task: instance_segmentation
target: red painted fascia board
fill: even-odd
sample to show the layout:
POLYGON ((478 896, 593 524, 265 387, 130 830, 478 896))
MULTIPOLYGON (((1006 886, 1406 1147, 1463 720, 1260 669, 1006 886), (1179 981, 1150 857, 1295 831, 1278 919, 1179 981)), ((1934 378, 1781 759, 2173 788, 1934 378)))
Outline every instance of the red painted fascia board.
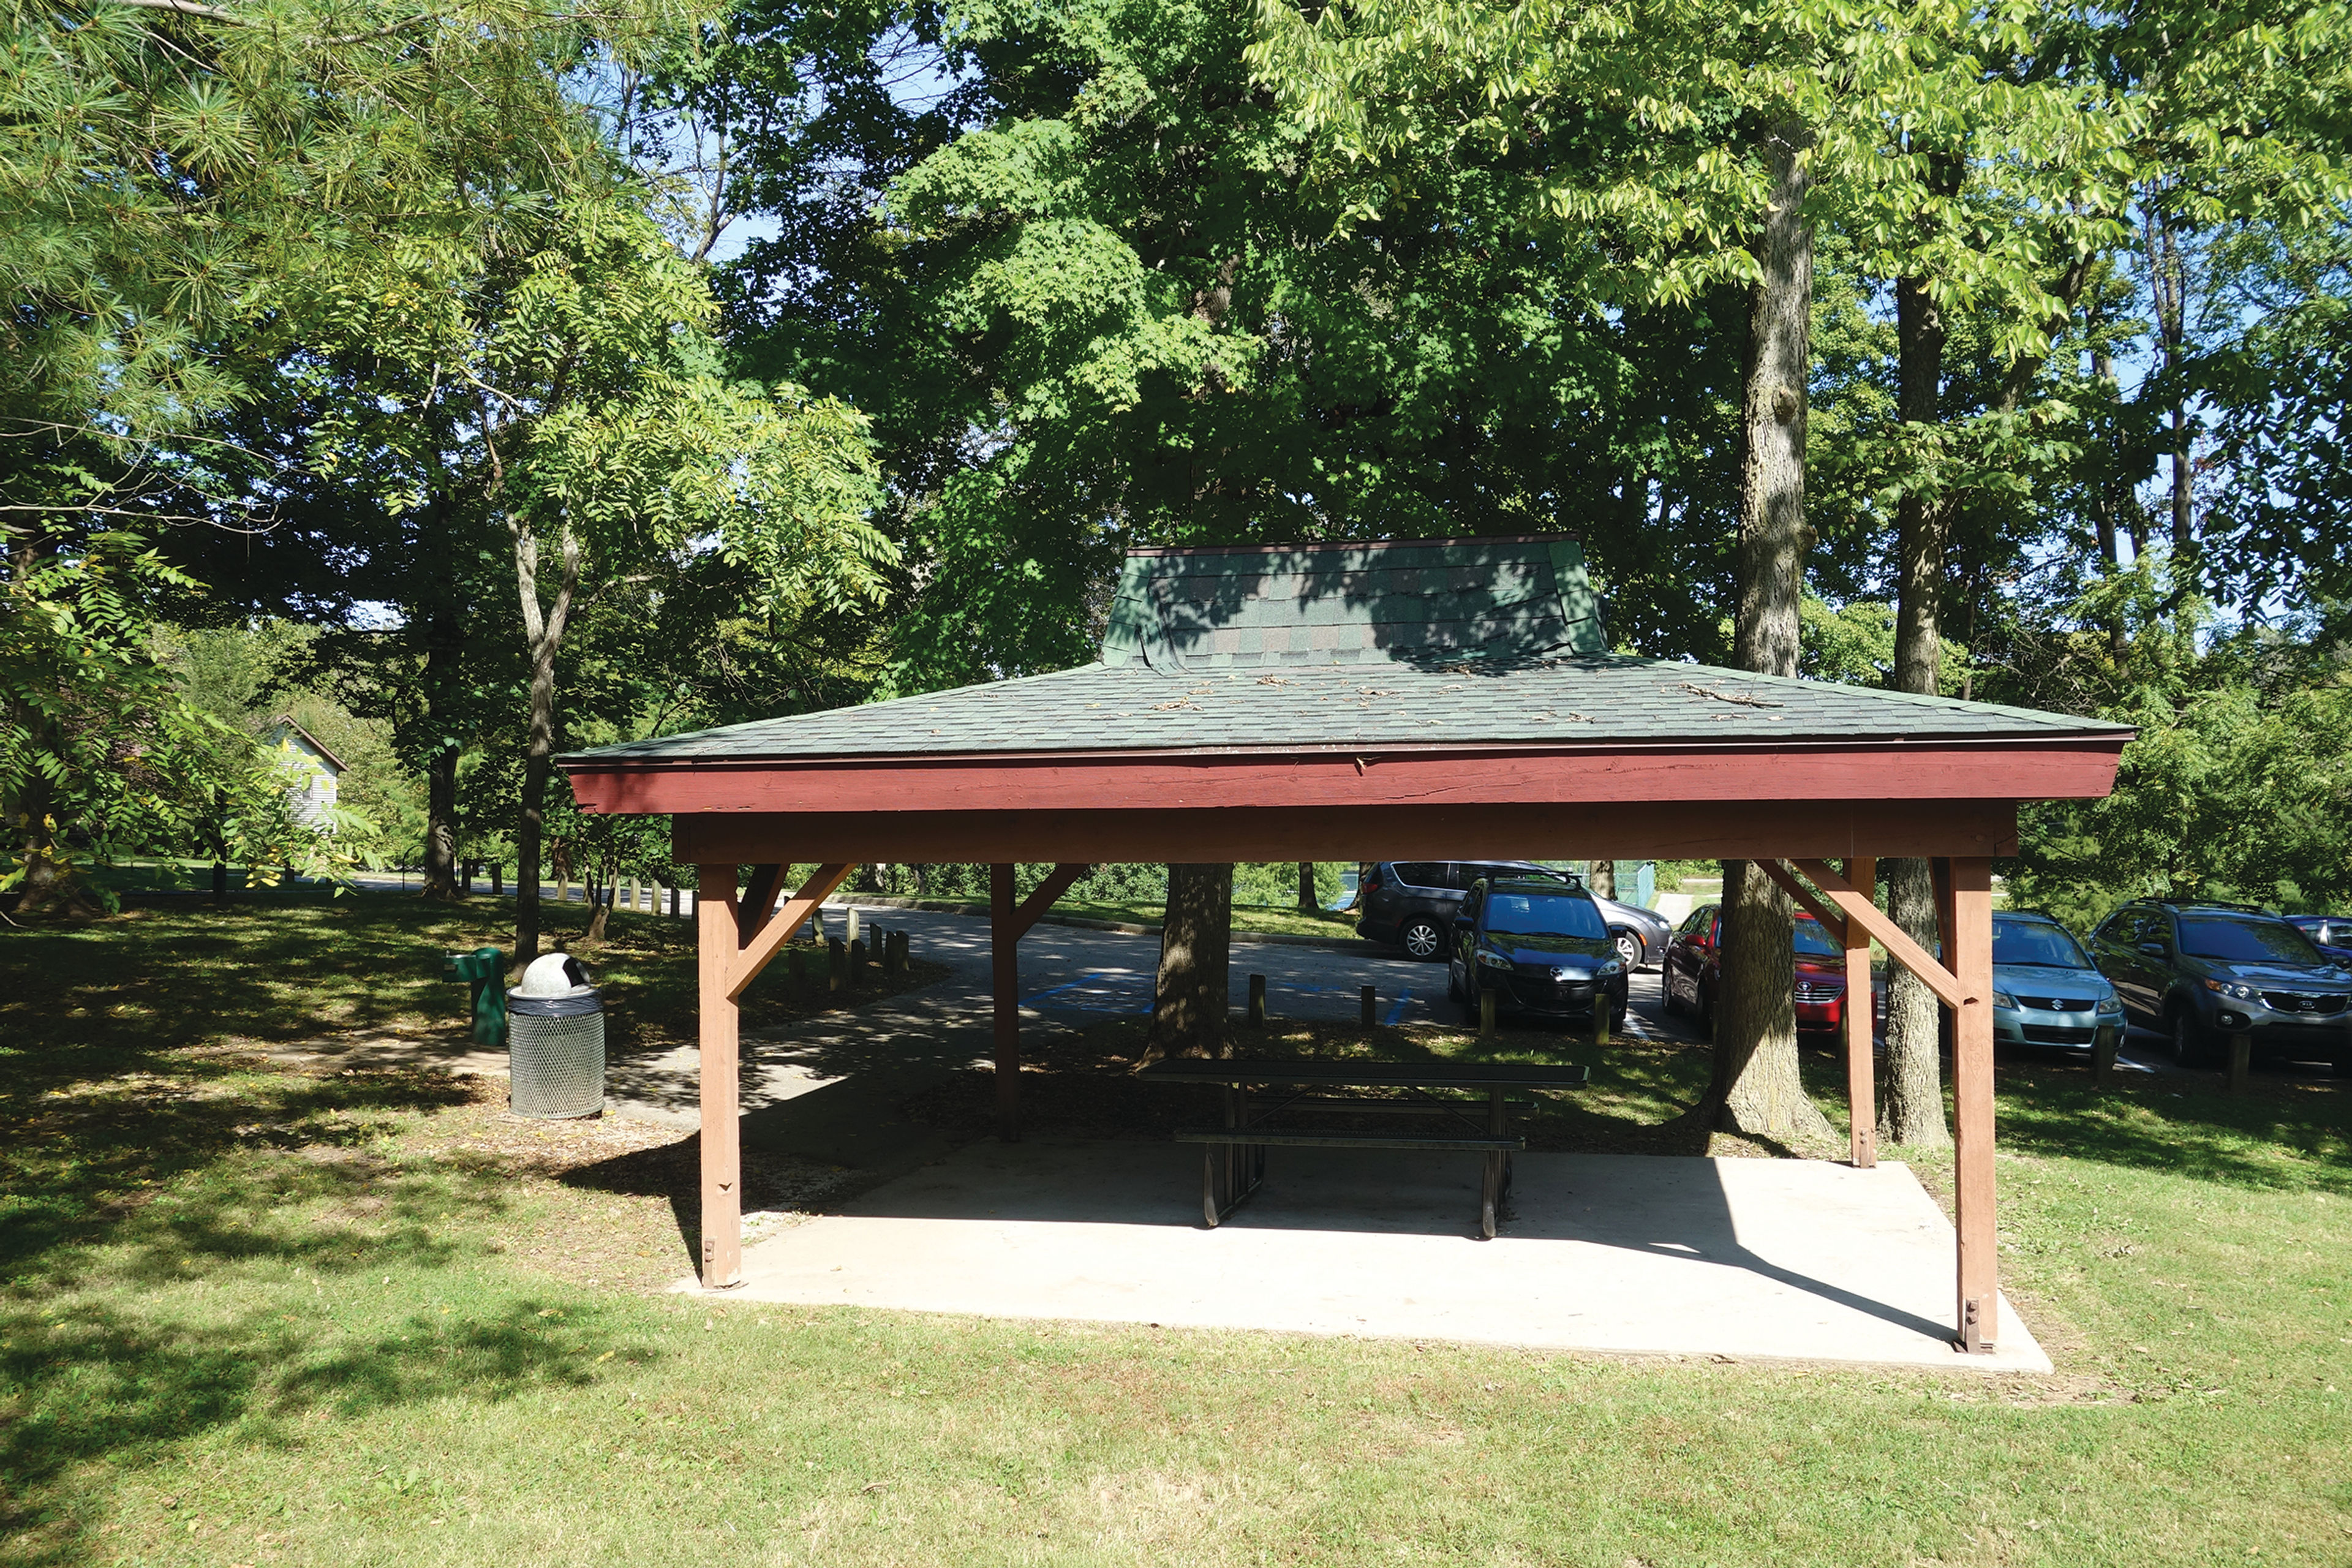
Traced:
POLYGON ((1996 800, 2094 798, 2110 794, 2124 735, 2023 742, 1909 742, 1871 745, 1492 749, 1157 752, 599 763, 586 759, 563 763, 583 810, 609 814, 732 812, 1147 809, 1249 805, 1295 807, 1650 801, 1996 800))

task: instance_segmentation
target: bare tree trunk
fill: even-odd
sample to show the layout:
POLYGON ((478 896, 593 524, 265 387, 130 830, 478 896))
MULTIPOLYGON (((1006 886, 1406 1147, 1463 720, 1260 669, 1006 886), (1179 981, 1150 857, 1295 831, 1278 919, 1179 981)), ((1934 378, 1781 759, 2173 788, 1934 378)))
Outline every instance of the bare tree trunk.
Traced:
MULTIPOLYGON (((1941 1083, 1938 1000, 1921 980, 1902 965, 1889 965, 1886 997, 1886 1087, 1882 1108, 1881 1134, 1891 1142, 1922 1147, 1942 1147, 1949 1142, 1941 1083)), ((1898 502, 1899 601, 1892 686, 1895 690, 1935 696, 1940 689, 1940 606, 1944 589, 1946 507, 1941 496, 1906 490, 1898 502)), ((1896 289, 1899 370, 1899 413, 1906 425, 1932 426, 1937 423, 1947 332, 1938 308, 1920 278, 1899 279, 1896 289)), ((1883 878, 1890 914, 1909 936, 1932 948, 1937 933, 1930 866, 1922 858, 1888 860, 1883 878)))
POLYGON ((1144 1055, 1147 1061, 1175 1056, 1222 1057, 1226 1055, 1233 868, 1229 864, 1171 864, 1167 868, 1169 887, 1153 1010, 1144 1055))
POLYGON ((576 537, 567 525, 562 536, 560 581, 551 608, 541 606, 538 584, 538 544, 534 531, 519 521, 513 523, 519 591, 531 666, 529 693, 529 728, 517 840, 518 860, 516 963, 526 963, 538 956, 541 932, 541 884, 545 796, 551 769, 555 722, 555 663, 579 575, 580 552, 576 537))
POLYGON ((1616 897, 1616 862, 1612 859, 1590 861, 1587 884, 1590 890, 1599 897, 1614 900, 1616 897))
MULTIPOLYGON (((1784 123, 1767 128, 1759 148, 1771 172, 1773 192, 1759 242, 1760 279, 1752 291, 1743 405, 1744 463, 1734 662, 1742 669, 1787 677, 1797 673, 1803 560, 1808 544, 1804 511, 1813 234, 1802 212, 1811 136, 1801 124, 1784 123)), ((1715 1120, 1726 1130, 1780 1139, 1828 1139, 1832 1130, 1801 1084, 1795 1032, 1792 911, 1785 894, 1747 862, 1726 862, 1725 894, 1727 927, 1722 957, 1723 989, 1716 1026, 1715 1120)))
POLYGON ((18 797, 16 827, 24 880, 19 884, 16 916, 21 919, 52 916, 85 918, 98 913, 98 907, 65 859, 54 821, 54 791, 47 778, 37 770, 28 770, 18 797))
POLYGON ((1312 862, 1301 862, 1297 864, 1298 880, 1298 907, 1303 912, 1316 913, 1320 909, 1316 882, 1316 865, 1312 862))
POLYGON ((453 742, 436 750, 427 763, 427 819, 424 847, 424 879, 421 897, 448 902, 462 900, 467 890, 458 870, 455 816, 459 749, 453 742))

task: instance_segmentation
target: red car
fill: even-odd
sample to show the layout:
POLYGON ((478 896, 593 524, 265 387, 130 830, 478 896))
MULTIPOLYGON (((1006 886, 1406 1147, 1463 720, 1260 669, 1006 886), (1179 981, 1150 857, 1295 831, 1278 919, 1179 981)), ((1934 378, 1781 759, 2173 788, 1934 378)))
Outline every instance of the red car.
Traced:
MULTIPOLYGON (((1662 967, 1664 1010, 1670 1015, 1694 1013, 1703 1026, 1711 1027, 1715 997, 1720 987, 1721 906, 1708 903, 1695 910, 1670 938, 1662 967)), ((1797 1026, 1801 1033, 1833 1033, 1843 1026, 1846 985, 1843 952, 1817 921, 1801 912, 1794 921, 1795 1008, 1797 1026)))

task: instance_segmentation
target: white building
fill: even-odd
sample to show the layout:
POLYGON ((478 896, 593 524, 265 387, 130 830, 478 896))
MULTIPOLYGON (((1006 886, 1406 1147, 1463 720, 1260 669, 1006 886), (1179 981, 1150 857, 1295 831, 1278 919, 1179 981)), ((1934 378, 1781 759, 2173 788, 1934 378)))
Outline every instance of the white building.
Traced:
POLYGON ((328 813, 337 805, 340 777, 347 765, 289 714, 278 716, 264 737, 265 744, 274 750, 289 773, 289 804, 295 819, 308 826, 322 826, 328 813))

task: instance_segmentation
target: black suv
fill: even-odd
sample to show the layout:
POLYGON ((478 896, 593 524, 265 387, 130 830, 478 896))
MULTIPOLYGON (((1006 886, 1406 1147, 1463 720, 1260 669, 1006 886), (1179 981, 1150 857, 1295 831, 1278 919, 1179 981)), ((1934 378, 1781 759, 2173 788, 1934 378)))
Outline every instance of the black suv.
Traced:
POLYGON ((1481 878, 1509 876, 1567 881, 1560 873, 1526 862, 1379 862, 1360 896, 1358 933, 1367 939, 1400 947, 1413 959, 1434 960, 1447 953, 1447 936, 1469 888, 1481 878))
POLYGON ((1596 899, 1584 889, 1560 880, 1507 876, 1473 883, 1454 922, 1449 959, 1449 995, 1463 1004, 1467 1018, 1478 1018, 1481 992, 1496 992, 1499 1010, 1591 1018, 1598 1005, 1607 1005, 1613 1027, 1622 1027, 1627 1003, 1628 973, 1596 899))
POLYGON ((2097 929, 2089 944, 2094 963, 2115 986, 2130 1016, 2170 1034, 2175 1058, 2183 1066, 2212 1065, 2231 1034, 2249 1034, 2257 1055, 2329 1060, 2338 1076, 2352 1076, 2352 973, 2323 955, 2305 934, 2282 918, 2243 906, 2145 901, 2123 905, 2097 929))

